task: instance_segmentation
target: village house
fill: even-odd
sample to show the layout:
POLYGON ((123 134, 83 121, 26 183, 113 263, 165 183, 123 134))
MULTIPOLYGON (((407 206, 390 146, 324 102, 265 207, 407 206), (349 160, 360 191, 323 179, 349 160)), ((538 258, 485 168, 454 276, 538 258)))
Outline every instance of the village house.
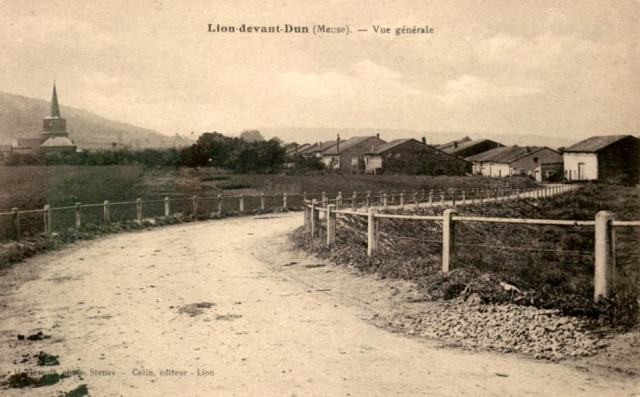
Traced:
POLYGON ((525 175, 537 178, 542 178, 542 176, 536 177, 535 172, 536 168, 543 164, 562 162, 562 155, 556 151, 546 147, 521 146, 513 146, 509 147, 500 147, 472 156, 465 159, 473 163, 473 174, 475 174, 492 177, 501 177, 521 175, 525 175))
POLYGON ((12 146, 10 145, 0 145, 0 161, 4 161, 8 159, 12 150, 12 146))
POLYGON ((365 170, 364 155, 376 147, 386 142, 377 135, 375 136, 367 136, 353 137, 341 142, 339 134, 335 145, 328 149, 322 152, 322 160, 326 167, 331 170, 350 173, 363 173, 365 170))
POLYGON ((566 148, 563 153, 564 171, 565 179, 569 181, 599 181, 609 183, 637 183, 640 179, 640 139, 631 135, 615 135, 613 136, 594 136, 566 148))
POLYGON ((553 181, 558 182, 562 180, 563 176, 563 169, 564 169, 562 161, 558 162, 548 162, 542 163, 534 169, 533 176, 537 182, 549 181, 553 181))
POLYGON ((19 154, 29 154, 38 152, 42 143, 43 143, 44 137, 39 137, 35 138, 18 138, 13 142, 11 152, 19 154))
POLYGON ((466 137, 461 140, 448 143, 436 146, 436 148, 441 150, 446 153, 454 155, 463 158, 469 157, 495 148, 505 146, 500 143, 487 139, 480 139, 472 140, 468 137, 466 137))
POLYGON ((382 144, 365 154, 364 160, 366 173, 373 174, 393 173, 398 174, 448 175, 464 175, 471 171, 471 164, 463 159, 447 153, 427 144, 424 137, 421 142, 414 139, 398 139, 382 144))
POLYGON ((319 142, 309 145, 302 149, 298 150, 298 154, 311 157, 316 157, 321 158, 324 151, 336 145, 336 141, 327 141, 323 142, 319 142))

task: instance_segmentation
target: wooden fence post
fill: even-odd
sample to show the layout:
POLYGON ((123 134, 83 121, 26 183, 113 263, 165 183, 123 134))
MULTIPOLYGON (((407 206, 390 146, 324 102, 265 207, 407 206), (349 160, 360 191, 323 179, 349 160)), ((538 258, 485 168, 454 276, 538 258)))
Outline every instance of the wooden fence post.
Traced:
POLYGON ((366 200, 366 206, 368 209, 371 205, 371 195, 370 191, 367 191, 366 200))
POLYGON ((15 238, 16 240, 20 240, 21 236, 21 232, 20 217, 19 211, 17 207, 13 207, 11 211, 12 213, 12 221, 14 229, 15 234, 15 238))
POLYGON ((245 195, 241 194, 239 196, 239 212, 244 212, 244 196, 245 195))
POLYGON ((442 228, 443 232, 442 249, 442 271, 446 273, 451 270, 452 264, 452 259, 454 251, 455 231, 455 227, 452 218, 457 212, 453 209, 446 209, 443 214, 443 223, 442 228))
POLYGON ((429 199, 428 197, 429 202, 429 206, 432 206, 433 204, 433 189, 430 189, 429 194, 429 199))
POLYGON ((75 216, 75 228, 80 230, 82 222, 81 219, 81 203, 76 201, 75 206, 74 212, 75 216))
POLYGON ((306 202, 307 200, 307 195, 306 191, 304 191, 302 196, 303 202, 306 202))
POLYGON ((416 209, 419 208, 418 193, 418 192, 414 190, 413 194, 413 198, 416 209))
POLYGON ((352 195, 352 210, 356 211, 357 209, 357 193, 355 190, 352 195))
POLYGON ((386 192, 384 193, 382 193, 383 208, 386 209, 388 208, 388 197, 386 192))
POLYGON ((455 206, 456 204, 456 200, 455 191, 456 193, 455 189, 451 189, 452 205, 455 206))
POLYGON ((317 204, 317 203, 316 199, 313 199, 311 205, 311 238, 315 237, 317 228, 318 228, 319 222, 319 213, 316 208, 317 204))
POLYGON ((325 192, 323 190, 321 198, 322 203, 322 207, 325 207, 326 209, 327 203, 327 197, 325 192))
POLYGON ((283 210, 287 210, 288 205, 287 204, 287 193, 285 192, 283 192, 282 202, 283 206, 283 210))
POLYGON ((44 210, 43 214, 44 214, 43 218, 44 222, 44 234, 48 236, 52 235, 51 211, 50 206, 49 204, 45 204, 43 210, 44 210))
POLYGON ((170 209, 170 200, 168 196, 165 196, 164 199, 164 215, 165 217, 169 217, 171 212, 170 209))
POLYGON ((310 203, 309 203, 305 200, 303 201, 304 211, 304 229, 305 233, 310 233, 311 231, 311 211, 309 207, 310 203))
POLYGON ((444 205, 445 199, 445 195, 444 191, 440 190, 440 201, 441 205, 444 205))
POLYGON ((399 198, 400 203, 399 204, 402 210, 403 208, 404 210, 404 191, 400 191, 399 198))
POLYGON ((260 208, 263 212, 265 209, 265 193, 263 192, 261 192, 260 197, 260 208))
POLYGON ((223 196, 222 194, 218 194, 217 196, 218 200, 218 216, 222 216, 223 212, 223 196))
POLYGON ((464 189, 461 194, 462 195, 461 199, 462 203, 462 205, 466 205, 466 192, 464 189))
POLYGON ((110 209, 109 200, 104 200, 103 205, 103 221, 105 224, 109 224, 110 222, 110 209))
POLYGON ((595 261, 594 284, 594 300, 598 301, 599 299, 608 297, 610 290, 610 285, 615 273, 615 234, 611 222, 616 216, 608 211, 600 211, 596 213, 595 222, 595 240, 594 255, 595 261))
POLYGON ((326 242, 327 246, 331 246, 335 244, 336 234, 336 220, 335 205, 331 204, 327 206, 326 221, 326 227, 327 231, 326 236, 327 237, 326 242))
POLYGON ((142 223, 143 215, 142 200, 139 198, 137 198, 136 201, 136 215, 137 221, 138 223, 142 223))
POLYGON ((192 207, 193 215, 194 219, 197 218, 198 208, 198 196, 196 195, 195 194, 192 198, 192 207))
POLYGON ((384 198, 383 200, 384 192, 381 190, 380 189, 378 198, 379 204, 380 206, 384 206, 384 198))
POLYGON ((378 233, 376 221, 375 216, 376 210, 373 208, 369 208, 368 215, 368 241, 367 254, 370 258, 377 251, 378 247, 378 238, 377 233, 378 233))
POLYGON ((343 202, 342 204, 343 198, 342 193, 343 192, 339 191, 336 198, 336 209, 341 210, 342 208, 343 202))

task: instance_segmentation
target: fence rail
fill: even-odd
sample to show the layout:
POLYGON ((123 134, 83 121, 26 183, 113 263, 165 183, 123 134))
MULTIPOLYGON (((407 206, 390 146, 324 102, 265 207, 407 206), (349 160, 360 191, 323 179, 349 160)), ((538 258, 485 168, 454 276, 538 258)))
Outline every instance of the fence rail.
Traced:
POLYGON ((377 205, 386 207, 393 206, 401 208, 411 205, 418 207, 422 205, 445 205, 449 203, 473 203, 497 200, 504 200, 511 197, 546 197, 558 193, 568 186, 551 185, 543 188, 518 189, 510 187, 486 188, 457 188, 404 191, 379 191, 378 193, 354 191, 348 195, 341 192, 320 192, 296 194, 282 193, 235 194, 231 195, 218 194, 212 195, 171 197, 167 196, 161 199, 143 200, 139 198, 135 200, 112 202, 106 199, 101 203, 79 203, 57 207, 46 205, 40 209, 25 209, 13 208, 9 211, 0 212, 0 241, 15 240, 40 235, 50 235, 56 232, 71 229, 80 229, 88 225, 104 225, 120 221, 131 220, 140 223, 145 219, 168 217, 177 213, 198 218, 206 218, 235 212, 242 213, 257 210, 264 211, 276 209, 285 209, 299 208, 310 199, 315 198, 325 205, 334 204, 340 208, 347 203, 355 211, 359 208, 377 205), (331 194, 336 198, 328 198, 331 194))
MULTIPOLYGON (((640 227, 640 221, 623 221, 615 220, 615 215, 608 211, 599 211, 593 221, 575 220, 508 218, 465 216, 457 215, 455 200, 449 201, 447 206, 442 215, 411 215, 379 213, 380 209, 389 208, 385 202, 379 207, 368 206, 367 212, 359 212, 356 208, 352 210, 341 210, 340 201, 331 205, 327 199, 321 202, 314 200, 304 202, 304 218, 305 232, 314 237, 319 234, 321 214, 324 214, 324 225, 326 232, 326 246, 331 247, 336 244, 337 222, 337 215, 347 215, 366 218, 367 226, 367 256, 373 256, 379 251, 381 234, 379 223, 381 219, 396 219, 418 221, 436 222, 442 226, 442 240, 413 239, 419 242, 435 243, 441 245, 441 263, 443 272, 449 272, 454 265, 453 260, 455 249, 455 232, 457 223, 474 222, 523 225, 593 228, 595 235, 593 251, 588 251, 535 248, 535 250, 548 252, 593 253, 594 261, 594 301, 609 296, 611 282, 615 272, 615 229, 625 227, 640 227)), ((576 188, 569 185, 553 187, 552 193, 546 191, 542 193, 529 191, 527 197, 546 197, 550 195, 571 191, 576 188)), ((511 249, 534 250, 527 247, 506 247, 511 249)), ((511 198, 521 198, 526 196, 520 192, 511 198)), ((476 244, 463 244, 459 246, 481 246, 476 244)), ((496 249, 501 247, 482 245, 483 246, 496 249)), ((397 239, 409 238, 396 236, 397 239)), ((399 207, 403 206, 401 201, 399 207)))

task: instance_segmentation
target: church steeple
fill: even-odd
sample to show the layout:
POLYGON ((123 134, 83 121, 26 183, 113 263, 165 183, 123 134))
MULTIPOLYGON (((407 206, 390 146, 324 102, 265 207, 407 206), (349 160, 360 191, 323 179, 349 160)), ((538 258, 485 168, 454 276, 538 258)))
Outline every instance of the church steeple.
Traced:
POLYGON ((51 104, 51 110, 50 117, 53 118, 61 118, 56 88, 55 82, 54 80, 53 87, 52 97, 51 104))
POLYGON ((66 120, 61 117, 58 99, 56 86, 54 80, 51 103, 50 115, 44 118, 43 123, 43 134, 50 136, 61 136, 65 137, 69 135, 66 130, 66 120))

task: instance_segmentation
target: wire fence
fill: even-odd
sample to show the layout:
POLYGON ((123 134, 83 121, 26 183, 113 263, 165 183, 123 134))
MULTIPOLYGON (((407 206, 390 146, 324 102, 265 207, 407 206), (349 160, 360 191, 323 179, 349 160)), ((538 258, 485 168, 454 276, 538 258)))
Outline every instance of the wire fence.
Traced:
MULTIPOLYGON (((345 209, 345 203, 339 200, 311 201, 305 205, 305 231, 313 236, 319 236, 325 240, 328 248, 340 244, 349 244, 354 247, 366 247, 367 256, 397 255, 399 251, 404 257, 423 258, 427 261, 439 261, 443 272, 448 272, 454 267, 470 263, 478 269, 512 274, 534 272, 543 268, 555 267, 559 271, 594 275, 589 282, 594 292, 595 300, 608 295, 616 264, 621 268, 637 265, 640 261, 640 221, 618 221, 613 214, 606 211, 599 211, 594 220, 534 219, 459 216, 455 209, 457 205, 465 203, 454 199, 441 201, 448 208, 440 215, 413 215, 379 212, 380 208, 390 208, 388 195, 382 205, 376 208, 372 205, 369 196, 366 201, 367 212, 360 212, 356 209, 345 209)), ((529 192, 525 195, 512 192, 509 199, 547 197, 548 193, 529 192)), ((553 195, 574 190, 570 185, 554 188, 553 195)), ((555 272, 539 271, 547 277, 553 278, 555 272)), ((503 195, 486 200, 501 201, 503 195)))
POLYGON ((76 203, 72 205, 25 210, 14 208, 9 211, 0 212, 0 241, 17 240, 87 228, 104 226, 114 223, 146 220, 173 216, 200 219, 230 215, 250 214, 263 211, 286 210, 299 210, 303 208, 306 201, 315 200, 319 203, 330 204, 358 209, 374 206, 403 208, 446 205, 459 203, 466 204, 505 200, 517 197, 541 197, 553 195, 566 188, 558 185, 550 185, 543 188, 516 189, 511 187, 487 188, 473 188, 425 189, 409 191, 394 190, 390 191, 317 192, 297 194, 277 193, 242 194, 230 195, 218 194, 187 197, 178 195, 165 197, 114 202, 105 201, 101 203, 76 203))

